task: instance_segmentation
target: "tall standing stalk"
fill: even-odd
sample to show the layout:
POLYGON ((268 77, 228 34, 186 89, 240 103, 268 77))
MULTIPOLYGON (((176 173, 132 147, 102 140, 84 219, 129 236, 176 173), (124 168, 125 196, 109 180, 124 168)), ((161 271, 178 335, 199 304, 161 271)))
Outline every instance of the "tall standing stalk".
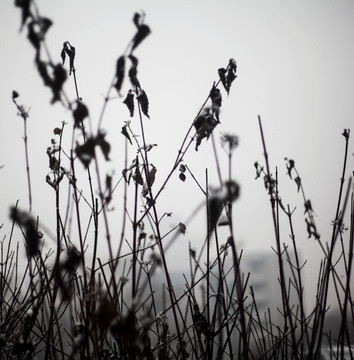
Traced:
POLYGON ((345 147, 343 163, 342 174, 340 181, 340 185, 337 206, 333 226, 330 246, 326 260, 326 267, 324 273, 324 277, 320 291, 320 307, 318 312, 319 316, 315 317, 313 325, 314 329, 318 329, 314 334, 318 336, 316 349, 315 353, 315 357, 319 354, 321 347, 323 332, 324 322, 327 305, 328 297, 329 281, 332 270, 332 260, 335 246, 338 234, 340 229, 339 227, 342 221, 346 207, 346 204, 348 197, 350 185, 350 181, 349 184, 346 199, 344 202, 343 210, 341 211, 342 200, 344 183, 345 181, 345 175, 347 166, 347 162, 349 139, 350 132, 349 129, 345 129, 342 135, 344 136, 345 140, 345 147))
POLYGON ((25 152, 26 169, 27 177, 28 190, 29 204, 29 211, 32 212, 32 200, 31 179, 30 175, 29 158, 28 144, 27 127, 27 120, 29 116, 28 112, 24 107, 23 105, 18 105, 16 101, 16 98, 20 95, 15 91, 13 91, 12 95, 12 99, 19 112, 18 113, 19 116, 23 118, 24 124, 24 135, 23 140, 24 138, 25 152))
POLYGON ((272 216, 274 229, 275 233, 277 253, 281 292, 283 308, 283 313, 285 324, 287 320, 289 321, 290 333, 292 340, 292 353, 294 358, 298 360, 297 348, 297 344, 295 334, 295 330, 292 317, 291 310, 289 303, 289 298, 287 292, 287 287, 285 279, 284 268, 283 263, 281 246, 279 232, 279 225, 277 220, 278 218, 276 211, 276 207, 278 203, 277 194, 277 183, 275 189, 271 175, 268 156, 266 147, 262 124, 260 116, 258 116, 258 119, 260 130, 266 166, 266 171, 267 181, 269 188, 269 193, 271 205, 272 216))

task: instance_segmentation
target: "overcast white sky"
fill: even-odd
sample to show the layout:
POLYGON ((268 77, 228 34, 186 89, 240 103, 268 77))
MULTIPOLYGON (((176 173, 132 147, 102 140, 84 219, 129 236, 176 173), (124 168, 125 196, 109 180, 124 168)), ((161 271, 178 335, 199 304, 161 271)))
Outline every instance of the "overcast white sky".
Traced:
MULTIPOLYGON (((296 192, 296 186, 287 178, 284 157, 293 158, 301 174, 307 196, 312 200, 320 233, 325 240, 331 230, 330 224, 335 212, 344 147, 343 129, 353 127, 354 101, 354 2, 341 0, 294 1, 272 0, 237 1, 233 0, 161 1, 107 1, 37 0, 40 13, 55 21, 46 38, 52 58, 59 62, 63 42, 68 41, 77 48, 76 65, 80 94, 90 111, 92 122, 96 125, 105 94, 114 75, 116 59, 123 53, 135 30, 132 20, 134 12, 144 10, 152 33, 135 52, 139 60, 139 79, 149 98, 151 120, 146 122, 149 141, 159 145, 151 156, 158 169, 157 183, 167 175, 183 137, 217 77, 217 68, 227 65, 229 58, 235 58, 238 66, 238 76, 228 97, 224 95, 220 125, 215 130, 215 136, 227 131, 240 136, 240 145, 234 154, 233 173, 235 178, 241 185, 241 198, 235 205, 236 242, 246 250, 269 249, 274 242, 268 199, 261 180, 255 181, 254 161, 263 161, 257 116, 261 115, 272 167, 279 166, 281 194, 285 202, 297 207, 295 218, 299 244, 306 254, 320 253, 318 246, 306 236, 302 199, 296 192)), ((20 13, 11 0, 0 4, 0 48, 1 58, 0 79, 1 118, 0 133, 0 169, 1 222, 7 222, 8 209, 18 198, 23 209, 28 206, 22 122, 11 100, 12 89, 20 93, 19 103, 31 107, 28 125, 34 213, 39 215, 44 223, 54 224, 54 193, 44 180, 49 170, 46 152, 54 128, 64 120, 71 123, 71 116, 58 105, 49 106, 51 95, 43 86, 33 63, 34 52, 26 37, 26 29, 20 34, 20 13)), ((173 211, 174 217, 169 225, 186 221, 191 210, 204 199, 189 179, 185 184, 176 179, 166 188, 166 197, 161 198, 162 211, 173 211)), ((107 167, 120 174, 122 167, 122 142, 121 127, 128 118, 126 110, 118 99, 110 102, 103 125, 113 148, 112 161, 107 167)), ((218 186, 210 143, 202 144, 198 153, 192 149, 184 160, 203 183, 205 168, 209 168, 211 184, 218 186)), ((180 245, 174 247, 174 256, 185 256, 188 240, 199 247, 205 234, 198 234, 198 224, 191 225, 180 245)), ((74 87, 70 78, 65 88, 70 98, 75 99, 74 87)), ((349 174, 354 168, 352 140, 349 158, 349 174)), ((283 242, 288 241, 288 232, 284 231, 283 242)), ((222 169, 226 177, 226 165, 222 169)))

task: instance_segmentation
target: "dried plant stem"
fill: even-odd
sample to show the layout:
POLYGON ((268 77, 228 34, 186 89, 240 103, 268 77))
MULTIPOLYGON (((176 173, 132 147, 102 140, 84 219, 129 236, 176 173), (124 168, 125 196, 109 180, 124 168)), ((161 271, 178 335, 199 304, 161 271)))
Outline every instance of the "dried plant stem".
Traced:
POLYGON ((21 116, 24 122, 24 135, 23 140, 24 138, 25 152, 26 169, 27 177, 28 193, 29 201, 29 211, 32 212, 32 200, 31 179, 30 175, 29 158, 28 144, 27 127, 27 119, 29 116, 28 112, 24 109, 24 106, 17 105, 16 98, 14 94, 12 99, 19 112, 18 115, 21 116))
MULTIPOLYGON (((342 221, 345 211, 349 195, 351 179, 349 181, 347 194, 344 203, 342 211, 341 210, 341 202, 347 164, 347 160, 349 140, 349 132, 348 135, 345 139, 345 147, 341 180, 340 181, 340 187, 339 192, 336 212, 333 227, 331 240, 330 247, 328 254, 326 258, 326 268, 324 274, 324 279, 322 283, 321 291, 320 296, 320 307, 318 313, 318 317, 314 319, 314 323, 313 327, 318 330, 317 335, 315 332, 314 336, 318 335, 317 345, 315 355, 318 354, 321 348, 322 338, 322 334, 324 323, 325 316, 327 305, 329 282, 332 266, 332 259, 337 237, 340 229, 339 227, 342 223, 342 221)), ((313 341, 314 344, 314 338, 313 341)))
POLYGON ((25 150, 26 164, 27 180, 28 186, 29 206, 29 210, 31 213, 32 209, 32 196, 31 183, 30 172, 29 163, 28 146, 27 127, 27 117, 23 117, 24 121, 24 136, 25 150))
MULTIPOLYGON (((277 192, 277 189, 275 189, 272 181, 267 150, 266 149, 265 139, 263 131, 262 124, 260 116, 258 116, 258 120, 259 124, 262 142, 266 167, 266 173, 268 178, 269 188, 269 192, 271 204, 273 223, 275 233, 277 254, 279 271, 281 292, 283 306, 285 327, 288 319, 289 323, 289 326, 291 330, 290 334, 292 339, 292 355, 296 359, 298 359, 297 348, 297 344, 295 336, 295 332, 289 303, 289 299, 287 293, 287 287, 285 279, 283 263, 281 246, 280 242, 278 216, 276 212, 276 203, 278 203, 278 200, 274 198, 274 192, 277 192)), ((276 184, 277 187, 277 181, 276 184)))
MULTIPOLYGON (((292 213, 288 204, 286 214, 288 218, 290 230, 290 237, 293 244, 293 248, 295 256, 295 266, 289 262, 292 270, 294 266, 297 274, 297 277, 294 276, 296 287, 296 291, 298 296, 300 308, 300 323, 301 333, 305 339, 307 345, 310 342, 306 320, 305 310, 304 303, 304 287, 302 281, 302 276, 301 271, 304 265, 300 265, 299 257, 296 243, 295 238, 295 234, 293 226, 292 217, 292 213)), ((304 343, 303 339, 300 343, 300 355, 303 356, 304 352, 304 343)))

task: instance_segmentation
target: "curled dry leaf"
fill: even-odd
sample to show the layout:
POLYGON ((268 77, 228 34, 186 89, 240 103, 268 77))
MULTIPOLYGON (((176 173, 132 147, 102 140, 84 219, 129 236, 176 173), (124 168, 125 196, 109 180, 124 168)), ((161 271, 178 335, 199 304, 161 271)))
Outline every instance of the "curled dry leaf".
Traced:
POLYGON ((116 82, 114 86, 115 87, 117 91, 119 96, 121 96, 120 91, 124 80, 125 72, 125 56, 120 56, 117 61, 116 70, 116 78, 117 78, 116 82))
POLYGON ((17 207, 12 207, 10 210, 10 218, 16 222, 24 231, 25 238, 26 244, 26 251, 28 259, 35 257, 38 253, 40 245, 40 241, 43 235, 38 231, 36 222, 34 218, 28 212, 19 210, 17 207))
POLYGON ((179 179, 184 182, 185 182, 186 178, 186 175, 184 173, 180 173, 179 175, 179 179))
POLYGON ((134 181, 138 184, 142 186, 144 185, 144 182, 142 176, 140 172, 139 166, 136 166, 135 170, 135 174, 133 176, 134 181))
POLYGON ((291 180, 292 178, 292 173, 291 173, 295 166, 295 161, 291 159, 288 160, 286 157, 285 159, 287 162, 286 166, 287 168, 287 173, 290 178, 291 180))
POLYGON ((141 15, 139 13, 135 13, 133 19, 133 21, 137 28, 139 29, 140 25, 141 25, 140 22, 141 15))
POLYGON ((229 62, 227 69, 223 68, 218 69, 218 71, 219 77, 228 95, 230 90, 232 82, 236 79, 237 75, 236 76, 237 66, 236 62, 234 59, 230 59, 229 62))
POLYGON ((221 93, 219 89, 215 87, 215 84, 211 90, 209 95, 212 102, 212 106, 211 108, 212 112, 215 116, 216 120, 219 121, 219 118, 220 108, 222 104, 222 98, 221 93))
POLYGON ((45 86, 49 87, 52 91, 53 97, 51 102, 53 103, 60 100, 60 95, 63 85, 66 80, 67 76, 66 72, 61 64, 53 65, 37 59, 36 63, 39 74, 43 81, 45 86))
POLYGON ((54 134, 57 135, 61 135, 62 131, 62 129, 58 128, 57 126, 53 131, 54 134))
POLYGON ((66 54, 69 58, 69 76, 75 70, 74 68, 75 52, 76 54, 75 47, 71 45, 68 41, 67 41, 63 43, 63 48, 61 52, 62 64, 64 66, 66 54))
POLYGON ((76 107, 73 112, 74 122, 75 127, 81 127, 83 121, 87 116, 88 118, 89 113, 87 108, 81 101, 77 100, 76 103, 76 107))
POLYGON ((132 90, 129 90, 129 91, 124 101, 123 102, 128 108, 130 115, 130 117, 133 117, 134 115, 134 94, 132 90))
POLYGON ((36 58, 40 57, 38 52, 40 47, 40 42, 44 40, 45 36, 46 33, 52 24, 52 20, 42 17, 44 18, 40 18, 37 20, 33 20, 29 23, 28 24, 28 33, 27 38, 37 51, 36 58))
POLYGON ((182 223, 179 223, 179 230, 181 234, 185 235, 186 229, 186 225, 182 223))
POLYGON ((208 139, 210 136, 215 127, 219 124, 219 122, 210 111, 210 109, 206 108, 208 109, 204 109, 203 113, 195 120, 194 125, 197 132, 196 137, 196 145, 195 149, 197 152, 199 147, 201 143, 201 142, 204 138, 208 139))
POLYGON ((99 146, 104 156, 107 161, 109 160, 109 155, 111 147, 109 143, 105 139, 105 134, 100 132, 99 132, 97 136, 88 138, 85 143, 81 145, 77 145, 75 151, 77 155, 86 168, 87 168, 91 161, 95 156, 95 146, 99 146))
POLYGON ((149 172, 148 185, 151 187, 153 184, 155 180, 155 176, 157 171, 156 167, 153 166, 151 170, 149 172))
POLYGON ((75 151, 80 160, 86 168, 87 168, 91 161, 95 156, 95 140, 92 138, 88 138, 85 143, 81 145, 77 145, 75 151))
POLYGON ((143 24, 141 25, 140 25, 137 32, 134 37, 132 41, 132 46, 131 53, 135 50, 140 43, 148 36, 151 32, 150 28, 147 25, 143 24))
POLYGON ((15 0, 15 6, 21 8, 21 31, 27 20, 30 16, 31 14, 30 10, 30 6, 31 0, 15 0))
POLYGON ((294 180, 297 186, 297 191, 299 192, 301 188, 301 179, 298 175, 294 180))
POLYGON ((146 94, 144 90, 140 90, 139 95, 138 93, 137 97, 136 97, 141 107, 142 111, 146 117, 150 118, 149 113, 148 115, 149 107, 149 102, 146 94))
POLYGON ((132 146, 132 142, 129 134, 127 130, 127 125, 125 125, 124 127, 123 125, 121 132, 129 141, 132 146))

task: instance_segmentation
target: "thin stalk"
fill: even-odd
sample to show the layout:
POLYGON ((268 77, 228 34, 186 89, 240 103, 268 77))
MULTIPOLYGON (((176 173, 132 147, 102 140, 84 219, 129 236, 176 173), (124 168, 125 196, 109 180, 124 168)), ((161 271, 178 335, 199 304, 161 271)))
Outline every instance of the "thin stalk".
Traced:
POLYGON ((134 209, 133 231, 133 246, 132 257, 133 255, 132 264, 132 298, 134 299, 136 295, 136 266, 137 254, 136 250, 137 236, 138 223, 137 222, 138 202, 138 184, 136 181, 135 186, 134 209))
POLYGON ((72 70, 74 80, 76 95, 78 101, 82 100, 81 99, 79 95, 78 86, 76 76, 76 70, 74 66, 72 70))
MULTIPOLYGON (((302 265, 301 267, 298 254, 297 247, 295 240, 295 235, 293 227, 292 218, 292 213, 290 210, 289 204, 288 206, 286 214, 288 218, 290 230, 290 237, 292 241, 293 245, 294 252, 295 258, 295 268, 297 272, 297 284, 298 282, 297 292, 299 300, 301 321, 300 322, 301 334, 305 334, 306 342, 308 346, 309 343, 309 336, 305 317, 304 300, 304 292, 303 294, 304 288, 302 282, 302 277, 301 273, 302 265)), ((302 338, 301 345, 301 356, 303 356, 304 347, 304 343, 302 338)))
POLYGON ((25 152, 26 169, 27 177, 28 193, 29 199, 29 211, 32 212, 32 200, 31 181, 29 163, 28 139, 27 132, 27 119, 29 116, 28 112, 24 109, 24 106, 21 106, 17 104, 15 95, 12 99, 19 112, 18 115, 21 116, 24 122, 24 135, 23 140, 24 138, 25 152))
POLYGON ((296 346, 296 341, 291 312, 287 296, 285 277, 283 264, 281 247, 279 233, 279 227, 277 219, 276 208, 277 199, 274 198, 274 190, 277 196, 277 188, 275 189, 272 181, 267 150, 266 149, 265 139, 264 135, 260 116, 258 116, 258 120, 260 129, 265 161, 266 165, 268 182, 270 199, 271 203, 271 207, 273 223, 275 233, 277 253, 279 271, 280 279, 280 284, 282 297, 282 301, 284 310, 284 316, 285 322, 288 317, 291 332, 292 344, 292 349, 293 355, 297 360, 298 358, 296 346))
MULTIPOLYGON (((314 329, 318 328, 318 339, 315 356, 319 353, 321 347, 323 326, 324 326, 325 310, 327 306, 328 292, 330 275, 332 266, 332 259, 337 236, 338 232, 338 227, 344 215, 346 204, 344 204, 344 210, 340 211, 341 206, 341 202, 347 164, 347 160, 349 141, 349 131, 346 137, 345 135, 345 147, 344 158, 343 162, 342 175, 340 181, 340 185, 337 206, 333 227, 330 248, 329 253, 328 251, 327 261, 323 286, 321 290, 321 302, 319 311, 321 315, 319 318, 319 323, 313 325, 314 329)), ((347 199, 348 197, 348 191, 347 193, 347 199)))
MULTIPOLYGON (((210 235, 211 235, 209 219, 210 219, 209 196, 208 170, 209 169, 205 169, 206 189, 206 198, 207 220, 207 254, 206 267, 207 265, 206 274, 206 315, 207 323, 210 324, 210 267, 211 269, 210 260, 210 235)), ((207 343, 206 344, 206 349, 208 357, 208 359, 211 359, 212 355, 210 349, 211 343, 209 335, 206 339, 207 343)))
MULTIPOLYGON (((350 231, 349 240, 348 266, 346 273, 347 274, 346 283, 345 294, 343 308, 341 319, 341 325, 339 342, 341 345, 341 353, 343 358, 344 350, 344 336, 345 332, 344 330, 346 325, 348 325, 347 320, 347 314, 348 304, 352 303, 351 298, 350 284, 353 259, 354 237, 354 197, 352 192, 351 199, 350 231)), ((353 357, 352 350, 350 346, 349 347, 351 359, 353 357)), ((348 340, 348 345, 349 343, 349 337, 348 340)))

